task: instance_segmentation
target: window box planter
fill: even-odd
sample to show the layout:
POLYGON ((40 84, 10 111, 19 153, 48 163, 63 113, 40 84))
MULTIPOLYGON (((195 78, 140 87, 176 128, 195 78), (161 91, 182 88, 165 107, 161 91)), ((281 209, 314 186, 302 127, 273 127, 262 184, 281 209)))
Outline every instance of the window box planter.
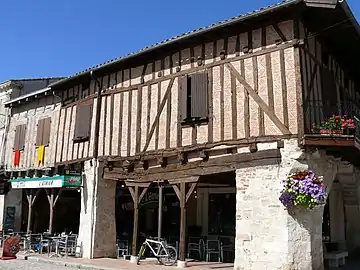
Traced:
POLYGON ((320 134, 328 134, 326 135, 331 134, 335 134, 339 135, 343 134, 343 130, 338 130, 324 129, 320 129, 320 134))

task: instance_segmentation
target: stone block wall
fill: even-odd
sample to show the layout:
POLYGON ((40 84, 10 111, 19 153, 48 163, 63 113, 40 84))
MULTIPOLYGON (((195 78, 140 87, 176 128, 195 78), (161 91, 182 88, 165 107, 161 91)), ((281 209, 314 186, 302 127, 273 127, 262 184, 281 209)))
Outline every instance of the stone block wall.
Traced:
POLYGON ((282 181, 291 171, 306 169, 315 169, 316 173, 325 177, 328 185, 331 185, 337 170, 336 164, 329 161, 329 158, 318 153, 309 155, 299 148, 296 140, 287 140, 281 152, 281 161, 275 165, 263 166, 256 164, 252 167, 236 170, 237 200, 236 225, 236 243, 235 270, 279 269, 286 270, 295 269, 299 270, 323 269, 322 238, 322 227, 323 207, 310 211, 297 211, 293 213, 288 212, 280 202, 279 197, 282 186, 282 181))
POLYGON ((102 179, 102 173, 103 169, 101 164, 96 160, 85 161, 84 167, 83 182, 83 188, 81 192, 81 206, 79 232, 78 245, 82 250, 82 257, 92 259, 102 257, 116 257, 116 232, 115 209, 115 202, 116 182, 102 179))

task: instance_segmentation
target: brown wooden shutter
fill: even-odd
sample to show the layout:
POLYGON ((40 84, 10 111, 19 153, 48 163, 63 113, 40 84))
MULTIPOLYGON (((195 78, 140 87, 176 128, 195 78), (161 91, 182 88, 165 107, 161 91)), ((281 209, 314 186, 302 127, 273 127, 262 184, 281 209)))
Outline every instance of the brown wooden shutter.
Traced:
POLYGON ((24 124, 25 125, 21 125, 20 128, 19 143, 19 148, 17 148, 21 150, 25 148, 25 144, 26 130, 26 125, 24 124))
POLYGON ((76 119, 74 137, 74 141, 77 141, 88 140, 90 136, 91 127, 92 113, 92 109, 93 105, 92 102, 90 103, 86 103, 80 104, 77 106, 76 119))
POLYGON ((207 90, 208 80, 207 74, 206 72, 202 72, 200 73, 196 73, 191 75, 191 118, 204 118, 208 117, 208 94, 207 90))
POLYGON ((20 133, 20 126, 16 126, 15 131, 14 143, 13 150, 17 151, 16 150, 20 149, 19 143, 20 133))
POLYGON ((46 146, 48 146, 50 143, 50 139, 51 123, 51 118, 49 117, 44 119, 43 120, 43 135, 42 144, 46 146))
POLYGON ((187 117, 187 101, 188 83, 188 76, 185 75, 185 76, 179 78, 179 89, 180 93, 179 98, 180 98, 179 103, 179 107, 180 121, 184 121, 187 117))
POLYGON ((43 144, 43 137, 44 123, 43 119, 42 119, 38 121, 37 128, 36 147, 37 146, 39 146, 43 144))

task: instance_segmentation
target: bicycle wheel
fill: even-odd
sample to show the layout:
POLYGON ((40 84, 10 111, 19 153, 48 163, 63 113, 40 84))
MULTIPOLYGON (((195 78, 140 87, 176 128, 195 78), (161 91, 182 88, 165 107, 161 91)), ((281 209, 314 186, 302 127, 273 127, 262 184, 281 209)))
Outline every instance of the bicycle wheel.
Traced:
POLYGON ((167 266, 171 266, 175 264, 177 260, 177 251, 174 247, 170 246, 166 246, 164 250, 164 248, 162 248, 160 253, 159 260, 163 265, 167 266))

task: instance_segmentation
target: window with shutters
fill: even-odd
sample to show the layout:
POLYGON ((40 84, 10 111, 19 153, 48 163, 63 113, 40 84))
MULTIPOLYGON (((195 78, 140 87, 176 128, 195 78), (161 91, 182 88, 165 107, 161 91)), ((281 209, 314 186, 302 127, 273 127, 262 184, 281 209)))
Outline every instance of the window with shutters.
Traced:
POLYGON ((89 140, 90 136, 91 128, 91 124, 93 107, 93 103, 92 101, 84 103, 81 103, 77 105, 76 114, 76 118, 74 136, 73 141, 76 142, 80 142, 89 140))
POLYGON ((24 124, 22 125, 20 125, 16 126, 15 133, 14 143, 14 147, 13 149, 14 151, 19 150, 23 150, 25 147, 25 141, 26 129, 26 125, 24 124))
POLYGON ((50 134, 51 122, 51 118, 50 117, 43 119, 39 120, 37 125, 37 129, 36 146, 45 145, 43 146, 48 146, 50 142, 50 134))
POLYGON ((188 75, 184 76, 179 79, 180 103, 180 116, 181 122, 185 124, 187 123, 207 121, 208 119, 208 77, 207 72, 201 72, 188 75))

